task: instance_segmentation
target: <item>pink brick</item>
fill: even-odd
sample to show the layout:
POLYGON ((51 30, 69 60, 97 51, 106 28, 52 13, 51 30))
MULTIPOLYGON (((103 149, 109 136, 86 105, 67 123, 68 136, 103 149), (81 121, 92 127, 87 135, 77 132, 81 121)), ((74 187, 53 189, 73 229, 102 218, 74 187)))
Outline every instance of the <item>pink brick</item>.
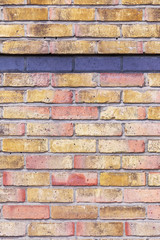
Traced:
POLYGON ((160 202, 160 189, 153 188, 147 189, 138 189, 130 188, 128 189, 124 189, 124 202, 134 202, 132 203, 137 202, 160 202))
POLYGON ((149 205, 147 209, 147 217, 150 219, 160 219, 160 205, 149 205))
POLYGON ((88 186, 97 185, 98 182, 97 173, 74 173, 60 172, 56 172, 52 174, 52 185, 58 185, 75 186, 88 186))
POLYGON ((112 86, 116 87, 121 86, 125 87, 130 86, 143 86, 144 84, 144 74, 139 73, 141 74, 134 73, 130 74, 126 73, 101 73, 100 76, 100 85, 103 86, 112 86))
POLYGON ((126 223, 125 226, 125 231, 127 236, 148 236, 146 237, 153 236, 159 236, 160 234, 160 222, 146 222, 142 221, 144 222, 134 222, 126 223))
POLYGON ((1 187, 0 192, 0 202, 24 202, 25 200, 25 189, 15 188, 4 188, 2 189, 1 187))
POLYGON ((145 123, 139 122, 141 123, 126 123, 125 126, 125 135, 128 136, 160 136, 160 123, 155 123, 151 122, 149 123, 145 123))
POLYGON ((160 156, 157 155, 153 156, 147 156, 143 155, 145 156, 123 156, 122 159, 122 167, 125 169, 150 169, 148 170, 153 169, 160 169, 160 156))

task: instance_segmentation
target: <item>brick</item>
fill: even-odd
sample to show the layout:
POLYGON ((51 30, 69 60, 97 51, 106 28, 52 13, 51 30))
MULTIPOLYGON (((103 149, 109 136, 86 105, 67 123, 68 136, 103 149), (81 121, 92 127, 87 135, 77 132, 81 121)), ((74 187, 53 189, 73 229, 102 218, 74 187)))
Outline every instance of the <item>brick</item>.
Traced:
POLYGON ((8 236, 6 237, 12 236, 17 237, 21 236, 25 236, 26 230, 26 224, 23 222, 16 222, 18 221, 14 222, 7 221, 5 222, 0 222, 0 235, 1 237, 5 237, 8 236))
POLYGON ((52 54, 92 54, 96 53, 96 41, 80 40, 73 41, 69 40, 63 40, 61 41, 55 41, 50 43, 50 50, 52 54))
POLYGON ((22 169, 24 166, 24 157, 21 155, 0 155, 0 169, 22 169))
POLYGON ((122 128, 121 124, 112 123, 108 124, 82 124, 78 123, 76 124, 75 125, 75 134, 78 136, 121 136, 122 134, 122 128))
POLYGON ((150 22, 154 21, 152 22, 159 21, 160 21, 160 15, 159 17, 160 13, 160 9, 158 8, 146 8, 145 11, 145 20, 148 21, 152 21, 150 22))
POLYGON ((3 175, 3 185, 6 186, 28 186, 43 186, 41 185, 48 186, 50 183, 50 178, 49 173, 39 172, 4 172, 3 175))
POLYGON ((78 37, 99 37, 97 38, 104 37, 120 37, 120 29, 119 27, 115 25, 111 25, 89 24, 80 24, 75 26, 75 35, 78 37))
MULTIPOLYGON (((122 4, 129 5, 136 5, 140 4, 144 5, 144 0, 122 0, 122 4)), ((155 4, 156 5, 160 4, 159 0, 145 0, 145 5, 148 4, 155 4)))
POLYGON ((111 106, 107 107, 103 107, 101 110, 100 119, 107 119, 124 120, 132 120, 145 119, 146 117, 146 111, 144 107, 136 107, 126 106, 118 107, 111 106))
POLYGON ((147 170, 154 169, 159 169, 160 165, 160 157, 158 156, 123 156, 122 159, 122 167, 125 169, 149 169, 147 170))
POLYGON ((123 223, 115 222, 110 223, 108 222, 78 222, 77 225, 77 235, 80 236, 114 236, 122 236, 123 232, 123 223))
POLYGON ((152 41, 148 42, 145 42, 144 45, 144 52, 148 54, 156 54, 160 53, 160 41, 152 41))
POLYGON ((149 107, 148 110, 148 119, 159 120, 160 118, 160 107, 149 107))
POLYGON ((126 123, 125 126, 125 135, 128 136, 160 136, 160 125, 159 123, 155 123, 151 122, 149 123, 126 123))
POLYGON ((98 44, 98 53, 103 54, 130 54, 138 54, 143 53, 143 47, 142 42, 134 41, 99 41, 98 44))
POLYGON ((152 173, 150 172, 148 176, 148 185, 151 186, 160 186, 160 174, 157 172, 152 173))
POLYGON ((147 212, 147 217, 150 219, 160 219, 160 205, 148 205, 147 212))
POLYGON ((101 57, 93 57, 95 56, 90 57, 84 56, 86 57, 76 57, 75 60, 75 71, 88 72, 105 71, 121 71, 121 59, 122 58, 113 56, 101 57))
POLYGON ((56 155, 28 155, 26 158, 26 168, 29 169, 72 169, 72 156, 66 155, 62 156, 56 155))
POLYGON ((34 21, 48 20, 48 9, 46 8, 21 8, 15 7, 17 8, 5 8, 3 9, 4 15, 4 20, 7 21, 21 21, 25 20, 34 21))
POLYGON ((73 95, 71 91, 65 90, 51 90, 47 89, 41 90, 38 89, 34 90, 28 90, 27 93, 27 102, 36 102, 53 103, 72 103, 72 99, 73 95))
POLYGON ((148 151, 151 152, 160 152, 160 140, 149 140, 148 143, 148 151))
POLYGON ((95 202, 99 203, 112 202, 122 202, 122 191, 119 189, 114 189, 96 188, 78 188, 76 192, 76 201, 79 202, 95 202))
POLYGON ((6 25, 1 25, 0 32, 0 37, 24 37, 25 35, 24 29, 24 25, 10 25, 4 24, 6 25))
POLYGON ((65 72, 71 72, 73 67, 73 58, 71 57, 57 57, 43 56, 35 57, 31 56, 33 57, 27 57, 27 64, 26 68, 28 72, 58 72, 56 71, 65 72))
POLYGON ((0 202, 24 202, 25 200, 25 191, 24 189, 16 188, 0 188, 0 202))
POLYGON ((3 43, 2 52, 5 54, 48 54, 48 42, 46 41, 41 40, 37 41, 33 40, 34 41, 28 40, 12 41, 8 40, 10 41, 4 41, 3 43))
POLYGON ((48 149, 48 140, 46 139, 4 139, 3 142, 3 151, 6 152, 46 152, 48 149))
POLYGON ((142 18, 143 14, 141 9, 127 9, 129 8, 120 9, 116 8, 112 9, 105 9, 102 8, 98 9, 98 20, 103 21, 142 21, 142 18))
POLYGON ((132 152, 144 152, 145 150, 145 144, 143 140, 99 140, 99 151, 102 153, 118 153, 125 152, 123 153, 132 152))
POLYGON ((96 107, 77 106, 76 106, 67 106, 63 107, 52 107, 52 119, 97 119, 98 117, 98 108, 96 107))
POLYGON ((3 84, 4 86, 19 87, 33 87, 37 86, 41 87, 45 87, 49 86, 49 73, 5 73, 4 76, 4 80, 3 84))
POLYGON ((22 91, 13 91, 1 90, 0 93, 0 103, 18 103, 23 102, 24 94, 24 92, 22 91))
POLYGON ((123 98, 123 102, 126 103, 159 103, 160 101, 160 92, 158 91, 146 91, 140 92, 142 91, 125 90, 124 93, 123 98))
POLYGON ((55 202, 57 203, 62 202, 66 203, 73 202, 73 189, 66 189, 68 188, 62 189, 52 188, 48 189, 36 188, 28 188, 27 191, 27 198, 28 202, 46 202, 50 203, 51 202, 55 202))
POLYGON ((159 39, 160 35, 160 28, 159 26, 155 24, 156 25, 139 24, 135 24, 133 25, 123 25, 122 28, 122 33, 123 37, 128 38, 151 38, 158 37, 159 39))
POLYGON ((2 108, 4 109, 3 117, 6 118, 10 119, 14 118, 19 119, 49 119, 50 112, 48 107, 43 107, 21 106, 15 107, 11 106, 13 107, 6 107, 2 108))
POLYGON ((15 5, 24 4, 24 0, 1 0, 1 5, 10 5, 8 4, 15 5))
POLYGON ((100 185, 105 186, 144 186, 146 182, 145 177, 145 173, 129 173, 125 172, 125 173, 120 172, 118 173, 113 173, 109 172, 107 173, 101 173, 100 176, 100 185))
POLYGON ((131 188, 133 189, 125 189, 124 192, 124 202, 134 202, 132 203, 139 202, 149 202, 147 203, 152 202, 160 202, 160 189, 155 189, 157 188, 153 189, 149 188, 143 189, 137 189, 131 188))
POLYGON ((114 5, 118 4, 118 1, 116 0, 74 0, 74 4, 77 5, 75 4, 80 5, 114 5))
POLYGON ((113 103, 120 102, 120 91, 116 91, 102 90, 81 90, 76 92, 76 102, 83 103, 113 103))
POLYGON ((74 157, 74 168, 79 169, 120 169, 120 157, 118 156, 97 156, 93 155, 89 156, 82 155, 78 155, 74 157))
POLYGON ((95 19, 95 9, 93 8, 87 8, 89 9, 81 8, 50 8, 49 16, 50 20, 63 21, 94 21, 95 19))
POLYGON ((52 74, 52 86, 55 87, 96 87, 97 85, 98 78, 98 74, 94 73, 64 73, 62 74, 52 74))
POLYGON ((73 136, 73 124, 71 123, 28 123, 27 126, 27 135, 30 136, 73 136))
POLYGON ((66 152, 70 153, 75 152, 96 152, 96 140, 86 139, 65 139, 61 140, 57 139, 58 140, 50 140, 50 151, 53 152, 61 153, 66 152))
POLYGON ((95 206, 81 205, 77 205, 79 206, 52 206, 51 209, 51 218, 56 219, 97 219, 98 215, 98 208, 95 206))
POLYGON ((9 56, 10 57, 6 56, 2 56, 1 54, 0 59, 0 71, 7 72, 12 72, 16 70, 17 72, 21 72, 24 71, 24 57, 20 56, 22 57, 16 56, 17 57, 9 56))
POLYGON ((92 172, 86 173, 78 173, 60 172, 56 172, 52 174, 52 185, 59 186, 59 185, 70 186, 90 186, 97 185, 98 182, 97 173, 90 173, 92 172))
POLYGON ((32 206, 26 205, 28 206, 18 205, 19 206, 15 205, 10 206, 4 205, 3 208, 3 217, 7 219, 48 219, 50 214, 49 211, 49 206, 32 206))
POLYGON ((74 234, 74 223, 70 222, 56 223, 49 223, 37 222, 33 222, 29 224, 28 229, 28 235, 31 236, 73 236, 74 234))
POLYGON ((156 87, 160 86, 160 74, 158 73, 149 73, 147 76, 147 78, 149 82, 149 86, 152 87, 156 87))
POLYGON ((146 222, 142 221, 144 222, 134 222, 126 223, 125 226, 125 231, 127 236, 148 236, 146 237, 153 236, 159 236, 160 234, 160 223, 158 222, 146 222))
POLYGON ((23 123, 0 123, 0 136, 23 136, 25 133, 25 124, 23 123))
POLYGON ((145 207, 137 206, 116 206, 112 207, 106 206, 108 207, 101 207, 100 210, 100 219, 144 219, 145 217, 145 207))
POLYGON ((45 5, 45 4, 48 5, 55 5, 53 4, 58 5, 62 5, 71 4, 71 0, 41 0, 41 2, 38 1, 40 0, 28 0, 28 4, 31 4, 35 5, 33 4, 38 5, 42 5, 40 4, 45 5))
POLYGON ((108 86, 115 87, 131 87, 138 86, 142 87, 144 84, 144 74, 138 73, 101 73, 100 76, 100 85, 104 87, 105 86, 110 87, 108 86))
POLYGON ((56 24, 31 24, 27 26, 27 35, 30 37, 71 37, 73 36, 72 29, 72 25, 56 24))

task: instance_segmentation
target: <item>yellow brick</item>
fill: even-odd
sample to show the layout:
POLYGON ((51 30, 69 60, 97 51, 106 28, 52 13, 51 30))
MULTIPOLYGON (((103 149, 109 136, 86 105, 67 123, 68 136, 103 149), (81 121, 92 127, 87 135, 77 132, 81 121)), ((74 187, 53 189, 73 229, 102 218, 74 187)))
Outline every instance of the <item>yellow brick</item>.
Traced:
POLYGON ((102 156, 104 155, 98 156, 93 155, 89 156, 85 156, 77 155, 79 156, 75 156, 74 163, 74 168, 79 169, 120 169, 120 157, 118 156, 102 156))
POLYGON ((155 120, 153 119, 157 120, 156 119, 159 120, 160 120, 160 107, 149 107, 148 110, 148 119, 152 119, 155 120))
POLYGON ((150 25, 144 24, 146 25, 140 24, 136 24, 132 25, 126 25, 122 26, 122 33, 123 37, 140 38, 145 38, 150 37, 148 38, 156 37, 160 37, 160 26, 156 24, 154 25, 150 25))
POLYGON ((100 89, 102 90, 81 90, 76 92, 76 102, 79 102, 84 103, 82 102, 89 103, 113 103, 120 102, 120 91, 116 91, 104 90, 100 89))
POLYGON ((134 5, 143 4, 141 5, 148 4, 153 4, 157 5, 160 4, 159 0, 122 0, 122 4, 129 5, 134 5))
POLYGON ((71 0, 40 0, 42 1, 36 0, 28 0, 28 4, 43 5, 62 5, 71 4, 71 0))
POLYGON ((29 37, 69 37, 73 36, 72 29, 72 25, 56 24, 32 24, 27 26, 27 33, 29 37))
POLYGON ((124 92, 123 98, 123 102, 126 103, 157 103, 155 102, 159 103, 160 101, 160 92, 158 91, 142 91, 144 92, 140 91, 126 90, 124 92))
POLYGON ((87 8, 89 9, 81 8, 51 8, 50 11, 50 20, 68 21, 91 21, 95 20, 95 9, 87 8))
POLYGON ((23 136, 25 133, 25 124, 23 123, 17 123, 9 122, 11 123, 7 122, 1 122, 0 125, 0 136, 23 136))
POLYGON ((145 184, 145 173, 124 173, 120 172, 118 173, 101 173, 100 176, 100 185, 105 186, 144 186, 145 184))
POLYGON ((135 206, 118 206, 110 207, 106 206, 108 207, 101 207, 100 210, 100 219, 144 219, 145 217, 145 207, 135 206))
POLYGON ((75 139, 71 140, 67 139, 68 140, 50 140, 50 151, 53 152, 96 152, 96 140, 82 139, 75 139))
POLYGON ((79 205, 77 206, 55 206, 51 207, 51 218, 56 219, 97 219, 98 215, 98 208, 95 206, 79 205))
POLYGON ((5 91, 1 90, 0 93, 0 103, 18 103, 23 102, 23 96, 24 92, 22 91, 5 91))
POLYGON ((142 21, 142 19, 143 13, 141 9, 114 9, 100 9, 102 8, 98 9, 98 20, 103 21, 142 21))
POLYGON ((28 190, 27 188, 27 200, 30 202, 64 202, 73 202, 73 189, 66 189, 68 188, 62 189, 43 189, 41 188, 37 189, 33 188, 29 188, 28 190))
POLYGON ((24 167, 24 157, 20 155, 1 155, 0 158, 0 169, 20 169, 24 167))
POLYGON ((121 124, 112 123, 110 124, 93 124, 89 123, 91 124, 76 124, 75 127, 75 131, 76 135, 81 136, 121 136, 122 134, 122 128, 121 124))
POLYGON ((160 73, 152 73, 148 74, 148 76, 149 86, 154 87, 160 87, 160 73))
POLYGON ((143 53, 143 49, 142 42, 134 41, 100 41, 98 44, 98 53, 109 54, 107 53, 114 54, 125 54, 134 53, 140 54, 138 53, 143 53))
POLYGON ((98 74, 94 73, 66 73, 64 74, 53 74, 52 79, 52 86, 59 87, 84 87, 82 86, 89 87, 93 87, 97 86, 98 76, 98 74))
POLYGON ((20 8, 16 7, 18 8, 4 8, 4 20, 9 21, 17 21, 26 20, 33 21, 48 20, 48 9, 46 8, 20 8))
POLYGON ((132 107, 128 106, 122 107, 114 107, 110 106, 112 107, 106 107, 102 108, 100 116, 100 119, 109 119, 122 120, 133 119, 131 120, 138 119, 145 119, 146 114, 145 112, 145 108, 143 107, 132 107))
POLYGON ((6 25, 0 25, 0 37, 21 37, 25 36, 24 27, 24 25, 10 25, 4 24, 6 25))
POLYGON ((24 236, 26 232, 26 223, 22 222, 12 221, 13 222, 9 221, 1 221, 0 224, 0 230, 1 228, 0 235, 2 237, 7 237, 5 236, 9 237, 9 236, 11 237, 16 236, 14 237, 24 236))
POLYGON ((3 43, 2 52, 8 54, 47 54, 49 50, 48 49, 48 43, 45 41, 36 41, 24 40, 26 41, 20 40, 22 41, 4 41, 3 43))
POLYGON ((118 1, 116 0, 74 0, 74 4, 81 5, 111 5, 118 4, 118 1))
POLYGON ((6 152, 46 152, 48 149, 48 141, 45 139, 4 139, 3 142, 3 151, 6 152))
POLYGON ((160 173, 156 172, 154 173, 149 173, 148 180, 148 185, 151 186, 160 186, 160 173))
POLYGON ((150 54, 159 54, 160 52, 160 41, 151 41, 149 42, 150 41, 144 43, 144 52, 150 54))
POLYGON ((0 0, 0 5, 10 5, 8 4, 15 5, 24 4, 24 0, 0 0))
POLYGON ((34 90, 28 90, 27 93, 27 102, 40 102, 51 103, 55 96, 55 94, 54 90, 45 90, 47 89, 41 90, 36 89, 34 90))
POLYGON ((148 143, 148 151, 151 152, 160 152, 160 140, 149 140, 148 143))
POLYGON ((80 40, 74 41, 68 40, 70 41, 64 40, 62 41, 55 41, 50 43, 50 47, 52 55, 53 54, 91 54, 96 53, 96 41, 90 41, 80 40))
POLYGON ((146 8, 145 13, 145 20, 148 21, 152 21, 150 22, 154 21, 152 22, 160 21, 160 8, 146 8))
POLYGON ((75 29, 76 35, 76 36, 83 37, 99 37, 97 38, 104 37, 120 37, 120 28, 118 26, 114 25, 109 25, 87 24, 81 25, 83 24, 78 24, 80 25, 76 25, 76 31, 75 29))
POLYGON ((17 186, 42 186, 40 185, 46 186, 50 185, 50 174, 48 173, 40 172, 36 173, 30 172, 15 172, 11 171, 13 172, 5 172, 3 176, 3 184, 6 186, 12 185, 17 186))

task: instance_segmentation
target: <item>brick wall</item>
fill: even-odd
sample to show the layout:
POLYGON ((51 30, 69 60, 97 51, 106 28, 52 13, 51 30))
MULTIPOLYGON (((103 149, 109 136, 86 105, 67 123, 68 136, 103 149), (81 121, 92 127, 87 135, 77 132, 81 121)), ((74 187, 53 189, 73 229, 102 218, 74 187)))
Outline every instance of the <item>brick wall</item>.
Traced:
POLYGON ((154 239, 158 239, 160 235, 160 154, 160 104, 160 72, 160 57, 119 56, 97 57, 66 57, 0 56, 0 77, 1 81, 0 102, 0 115, 2 119, 0 125, 1 144, 0 165, 1 172, 0 201, 0 239, 13 240, 36 240, 97 239, 101 240, 114 239, 154 239))

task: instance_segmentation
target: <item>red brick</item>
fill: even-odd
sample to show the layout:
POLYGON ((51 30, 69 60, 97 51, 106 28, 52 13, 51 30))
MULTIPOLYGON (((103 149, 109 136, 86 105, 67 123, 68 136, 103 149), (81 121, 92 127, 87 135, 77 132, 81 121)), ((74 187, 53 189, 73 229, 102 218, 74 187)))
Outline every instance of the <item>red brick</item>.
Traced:
POLYGON ((0 202, 24 202, 25 200, 25 189, 15 188, 4 188, 2 189, 1 187, 0 192, 0 202))
POLYGON ((50 214, 49 210, 49 206, 29 206, 17 205, 14 205, 10 206, 3 206, 3 217, 7 219, 48 219, 50 214))
POLYGON ((76 173, 60 172, 56 172, 52 174, 52 185, 57 185, 74 186, 88 186, 97 185, 98 182, 97 173, 76 173))
POLYGON ((160 189, 155 189, 157 188, 151 189, 152 188, 148 189, 137 189, 131 188, 133 189, 129 188, 131 189, 125 189, 124 192, 124 202, 134 202, 132 203, 137 202, 160 202, 160 189))
POLYGON ((52 107, 52 119, 97 119, 98 117, 98 109, 97 107, 93 107, 73 106, 67 106, 65 107, 52 107))
POLYGON ((139 73, 141 74, 134 73, 130 74, 128 73, 101 73, 100 76, 100 85, 103 86, 111 86, 115 87, 122 86, 120 87, 135 86, 143 86, 144 84, 144 74, 139 73))

